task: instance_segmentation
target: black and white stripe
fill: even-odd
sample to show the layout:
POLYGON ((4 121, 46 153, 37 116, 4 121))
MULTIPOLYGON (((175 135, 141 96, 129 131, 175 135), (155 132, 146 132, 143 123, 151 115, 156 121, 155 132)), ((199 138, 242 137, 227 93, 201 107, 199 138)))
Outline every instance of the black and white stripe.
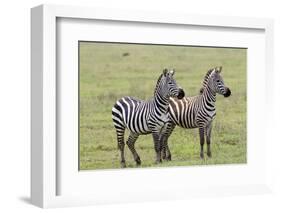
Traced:
POLYGON ((211 139, 212 122, 216 115, 216 110, 215 106, 216 98, 216 93, 223 95, 226 97, 230 96, 231 92, 229 88, 224 86, 224 82, 220 74, 222 69, 220 66, 219 68, 215 68, 208 71, 203 81, 203 86, 200 91, 200 95, 192 97, 186 97, 180 100, 174 98, 170 98, 169 110, 168 111, 170 120, 167 125, 167 128, 162 132, 160 140, 163 145, 162 153, 162 157, 168 159, 166 160, 171 160, 171 154, 168 145, 168 139, 176 125, 177 125, 183 128, 199 128, 200 143, 201 147, 200 153, 200 157, 204 158, 203 148, 206 135, 207 149, 207 155, 211 158, 211 149, 210 147, 211 139))
POLYGON ((154 146, 156 154, 156 161, 157 163, 161 162, 161 147, 159 135, 168 120, 168 114, 167 114, 169 103, 169 97, 176 97, 180 98, 184 97, 184 93, 182 89, 178 87, 174 78, 173 77, 175 71, 173 70, 164 69, 157 82, 153 98, 147 101, 141 100, 131 97, 124 97, 116 102, 112 109, 112 117, 115 129, 116 129, 118 145, 121 155, 121 166, 124 167, 126 166, 124 154, 124 137, 125 129, 129 129, 129 137, 127 141, 127 145, 132 153, 137 165, 141 164, 140 158, 134 147, 135 142, 139 135, 148 134, 152 133, 154 142, 154 146))

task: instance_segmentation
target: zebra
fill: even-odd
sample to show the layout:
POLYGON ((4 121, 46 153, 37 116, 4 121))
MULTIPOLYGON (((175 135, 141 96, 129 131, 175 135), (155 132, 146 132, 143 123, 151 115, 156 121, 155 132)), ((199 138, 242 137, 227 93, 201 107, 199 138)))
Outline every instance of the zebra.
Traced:
POLYGON ((168 112, 170 121, 166 124, 166 129, 161 133, 160 140, 163 145, 162 150, 162 158, 167 160, 171 160, 171 153, 168 146, 168 139, 175 127, 177 125, 183 128, 199 128, 200 144, 200 158, 203 159, 204 157, 204 150, 205 136, 206 134, 207 149, 207 153, 208 157, 212 157, 211 150, 211 139, 212 123, 216 115, 216 110, 215 106, 216 98, 216 93, 223 95, 225 97, 229 97, 231 94, 231 90, 224 85, 223 79, 221 75, 222 67, 218 67, 208 70, 204 78, 202 87, 199 95, 191 97, 186 97, 181 100, 170 98, 168 112))
POLYGON ((124 137, 125 129, 129 129, 129 136, 126 143, 132 153, 137 166, 141 165, 141 161, 139 156, 135 149, 134 145, 139 135, 143 135, 152 133, 156 155, 156 163, 161 163, 161 147, 159 135, 168 119, 168 114, 167 114, 169 103, 169 97, 176 97, 181 100, 185 94, 183 90, 177 84, 174 78, 175 70, 173 69, 164 69, 163 72, 158 79, 155 89, 153 98, 146 101, 137 99, 133 97, 123 97, 116 102, 112 109, 112 118, 114 126, 116 130, 118 146, 121 154, 121 166, 122 168, 126 167, 124 152, 124 137))

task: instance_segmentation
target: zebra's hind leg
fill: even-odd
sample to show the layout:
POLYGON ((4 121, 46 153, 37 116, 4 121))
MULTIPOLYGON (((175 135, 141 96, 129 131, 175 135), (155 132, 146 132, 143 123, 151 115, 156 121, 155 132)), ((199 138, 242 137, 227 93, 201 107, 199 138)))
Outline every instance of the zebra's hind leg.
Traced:
POLYGON ((130 133, 129 138, 128 136, 127 144, 129 148, 132 153, 137 166, 140 166, 141 165, 141 161, 139 156, 135 149, 135 142, 137 139, 139 135, 137 134, 130 133))
POLYGON ((117 138, 118 144, 118 148, 120 151, 120 155, 121 159, 120 164, 121 164, 121 168, 125 168, 126 166, 126 164, 124 154, 124 146, 125 148, 124 138, 125 128, 116 128, 117 138))
POLYGON ((207 155, 208 157, 212 157, 211 148, 211 136, 212 126, 212 122, 210 122, 206 127, 206 134, 207 150, 207 155))
POLYGON ((204 136, 204 128, 203 127, 199 127, 199 131, 200 141, 200 158, 203 159, 204 159, 204 139, 205 141, 204 136))

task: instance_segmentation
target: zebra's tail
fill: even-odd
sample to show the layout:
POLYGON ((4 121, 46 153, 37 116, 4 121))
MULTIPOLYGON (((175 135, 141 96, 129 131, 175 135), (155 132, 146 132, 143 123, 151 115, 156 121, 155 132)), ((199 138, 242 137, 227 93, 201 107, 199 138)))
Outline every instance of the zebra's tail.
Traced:
POLYGON ((122 109, 118 104, 118 100, 112 108, 112 118, 114 126, 116 130, 118 146, 119 149, 122 149, 124 146, 124 140, 125 126, 123 116, 122 109))

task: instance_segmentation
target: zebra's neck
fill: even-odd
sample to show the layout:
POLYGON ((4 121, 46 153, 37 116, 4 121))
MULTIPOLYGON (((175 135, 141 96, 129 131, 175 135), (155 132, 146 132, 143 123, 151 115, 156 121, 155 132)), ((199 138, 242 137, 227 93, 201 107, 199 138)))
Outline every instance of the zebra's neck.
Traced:
POLYGON ((202 95, 203 99, 202 99, 208 106, 208 108, 215 108, 216 96, 216 92, 212 89, 210 85, 206 85, 205 89, 204 90, 202 95))
POLYGON ((157 93, 156 91, 154 97, 153 101, 155 106, 157 110, 158 115, 160 113, 164 114, 162 113, 167 113, 169 105, 169 97, 160 93, 158 90, 157 93))

